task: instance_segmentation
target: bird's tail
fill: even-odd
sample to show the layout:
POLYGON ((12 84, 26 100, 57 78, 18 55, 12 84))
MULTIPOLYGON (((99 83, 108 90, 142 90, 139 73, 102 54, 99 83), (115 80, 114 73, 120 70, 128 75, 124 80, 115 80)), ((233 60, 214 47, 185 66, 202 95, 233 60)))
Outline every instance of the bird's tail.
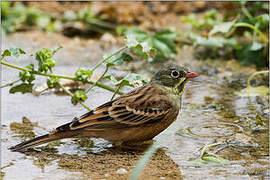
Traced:
POLYGON ((61 139, 56 137, 54 138, 50 137, 50 135, 48 134, 45 135, 41 136, 35 138, 21 143, 16 145, 9 148, 12 151, 20 151, 25 149, 28 148, 36 146, 42 144, 52 141, 59 139, 61 139))
POLYGON ((46 143, 64 138, 70 138, 76 135, 76 131, 74 131, 70 130, 70 123, 68 123, 56 128, 52 133, 41 136, 35 138, 18 144, 9 148, 12 151, 21 151, 27 148, 33 147, 39 145, 46 143))

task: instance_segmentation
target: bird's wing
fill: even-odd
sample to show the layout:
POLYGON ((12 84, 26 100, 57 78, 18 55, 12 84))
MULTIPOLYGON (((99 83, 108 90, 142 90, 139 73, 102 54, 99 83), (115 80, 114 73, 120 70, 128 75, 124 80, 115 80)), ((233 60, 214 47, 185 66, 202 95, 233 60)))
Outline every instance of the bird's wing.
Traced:
POLYGON ((106 129, 111 128, 123 128, 133 126, 138 126, 146 124, 153 123, 157 122, 165 117, 171 108, 172 106, 170 102, 166 100, 164 92, 160 89, 156 87, 150 85, 146 85, 137 89, 114 100, 104 104, 93 110, 85 114, 70 124, 70 129, 73 130, 84 128, 88 128, 98 130, 106 129))

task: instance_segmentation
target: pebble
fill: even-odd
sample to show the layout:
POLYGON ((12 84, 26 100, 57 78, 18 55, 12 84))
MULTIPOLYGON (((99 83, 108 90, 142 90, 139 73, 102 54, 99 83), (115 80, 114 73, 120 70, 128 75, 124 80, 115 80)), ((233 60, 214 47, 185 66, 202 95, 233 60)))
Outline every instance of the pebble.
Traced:
POLYGON ((119 174, 126 174, 127 172, 127 170, 123 168, 119 168, 121 169, 118 169, 116 173, 119 174))

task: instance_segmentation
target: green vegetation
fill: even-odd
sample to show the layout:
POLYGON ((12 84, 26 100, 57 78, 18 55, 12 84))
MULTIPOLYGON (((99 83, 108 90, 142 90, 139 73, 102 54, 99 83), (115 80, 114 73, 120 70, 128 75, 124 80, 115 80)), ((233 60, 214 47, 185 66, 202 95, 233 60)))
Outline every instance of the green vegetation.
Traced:
POLYGON ((188 16, 184 16, 181 18, 183 22, 190 23, 194 29, 200 31, 206 29, 210 29, 215 25, 221 22, 220 21, 217 17, 218 13, 219 12, 215 9, 211 9, 211 10, 206 12, 203 16, 203 19, 198 19, 198 18, 193 12, 192 14, 188 16))
POLYGON ((1 13, 2 29, 4 33, 9 33, 14 32, 21 29, 25 29, 28 26, 36 26, 41 29, 48 31, 54 30, 53 29, 53 17, 42 12, 36 8, 31 7, 27 8, 23 5, 24 4, 19 3, 12 7, 11 4, 13 3, 10 1, 2 1, 1 4, 1 13))
POLYGON ((12 2, 1 2, 2 18, 2 28, 5 33, 9 33, 29 28, 34 27, 47 31, 51 31, 62 32, 66 35, 71 36, 78 34, 90 36, 92 32, 99 33, 110 32, 134 37, 142 45, 142 49, 131 48, 132 53, 150 61, 158 61, 170 58, 176 53, 176 46, 175 42, 188 38, 187 44, 194 46, 195 50, 194 56, 199 59, 215 58, 228 59, 236 58, 242 65, 255 64, 257 68, 267 67, 269 60, 268 52, 269 46, 268 38, 269 12, 267 2, 251 2, 242 1, 234 3, 240 7, 234 10, 225 12, 224 16, 220 16, 220 12, 216 9, 212 9, 206 12, 201 17, 194 14, 187 16, 182 16, 181 20, 192 25, 192 32, 186 32, 166 30, 162 30, 150 34, 142 30, 135 28, 128 28, 124 26, 117 26, 107 22, 98 17, 87 8, 81 10, 77 12, 71 11, 67 11, 61 16, 54 15, 45 13, 36 8, 26 6, 21 3, 16 3, 12 6, 12 2), (148 48, 143 46, 145 41, 152 47, 157 50, 155 58, 150 58, 142 52, 148 48), (76 29, 75 23, 80 24, 81 29, 76 29), (67 29, 64 29, 64 25, 68 23, 71 24, 67 29))
MULTIPOLYGON (((171 57, 175 54, 176 54, 176 49, 174 41, 176 37, 176 33, 170 30, 163 30, 156 32, 152 35, 150 35, 146 32, 142 30, 135 28, 131 28, 127 30, 126 35, 132 37, 134 37, 138 42, 143 43, 141 44, 147 43, 157 51, 157 54, 154 59, 149 59, 150 61, 157 60, 162 60, 167 59, 171 57)), ((147 55, 144 55, 140 54, 141 50, 137 50, 137 48, 132 48, 132 50, 135 54, 139 54, 143 57, 147 57, 147 55)), ((146 49, 148 48, 146 47, 142 47, 146 49)))
POLYGON ((19 30, 23 30, 35 27, 42 30, 49 32, 62 32, 68 36, 72 36, 74 30, 79 33, 83 33, 82 31, 87 31, 88 33, 95 32, 93 33, 115 32, 116 26, 104 21, 91 12, 88 8, 83 9, 77 12, 67 11, 61 16, 50 14, 43 12, 37 8, 31 7, 26 6, 21 3, 17 3, 13 6, 11 1, 5 1, 1 3, 1 8, 2 14, 1 12, 2 28, 4 33, 11 33, 19 30), (78 30, 73 29, 65 30, 64 25, 69 22, 74 23, 81 23, 84 29, 76 29, 78 30))
POLYGON ((191 24, 193 28, 193 33, 184 33, 190 40, 192 45, 198 50, 195 54, 197 58, 205 59, 208 58, 222 58, 226 59, 235 58, 240 61, 241 64, 254 64, 259 68, 268 66, 269 58, 268 54, 269 44, 268 38, 269 12, 267 2, 250 2, 242 1, 237 4, 241 4, 241 12, 227 12, 223 19, 217 18, 217 10, 211 10, 204 15, 202 20, 194 15, 195 14, 186 17, 182 17, 183 21, 191 24), (199 35, 202 31, 207 33, 203 36, 199 35))
POLYGON ((242 96, 268 96, 269 94, 269 87, 267 86, 261 86, 253 87, 251 84, 251 79, 253 79, 256 75, 265 74, 269 74, 269 71, 260 71, 253 73, 249 78, 247 83, 247 87, 243 89, 239 92, 235 92, 235 94, 242 96))
POLYGON ((31 55, 36 61, 35 65, 32 63, 27 65, 26 67, 21 67, 8 63, 3 60, 7 57, 14 57, 16 58, 26 53, 25 51, 19 48, 11 48, 4 50, 1 56, 1 64, 19 70, 19 78, 12 82, 5 85, 1 86, 1 88, 9 86, 12 86, 9 92, 11 93, 15 93, 19 92, 24 93, 29 93, 33 92, 34 82, 35 84, 36 75, 44 76, 47 77, 47 90, 54 88, 62 89, 66 94, 71 96, 71 102, 75 105, 79 103, 80 104, 87 109, 90 110, 90 108, 83 103, 87 98, 87 93, 95 86, 114 92, 112 99, 114 98, 116 94, 123 94, 120 90, 123 86, 127 86, 136 87, 134 86, 145 84, 149 80, 137 74, 132 73, 120 80, 116 80, 116 78, 111 75, 105 76, 109 68, 114 66, 123 64, 125 60, 126 61, 133 60, 132 56, 123 51, 130 49, 135 48, 139 53, 145 57, 154 57, 155 50, 148 45, 148 43, 141 43, 131 36, 127 36, 126 45, 122 48, 101 60, 96 66, 91 69, 80 68, 75 72, 73 77, 61 75, 57 75, 53 73, 56 62, 54 56, 61 47, 54 50, 45 48, 41 50, 37 51, 31 55), (84 91, 82 90, 78 90, 73 93, 71 92, 65 87, 60 83, 60 79, 66 79, 93 85, 84 91), (102 74, 96 82, 91 81, 91 77, 95 70, 104 63, 106 68, 103 74, 102 74), (117 88, 113 88, 100 82, 103 80, 109 80, 117 88), (19 82, 22 84, 14 85, 19 82))

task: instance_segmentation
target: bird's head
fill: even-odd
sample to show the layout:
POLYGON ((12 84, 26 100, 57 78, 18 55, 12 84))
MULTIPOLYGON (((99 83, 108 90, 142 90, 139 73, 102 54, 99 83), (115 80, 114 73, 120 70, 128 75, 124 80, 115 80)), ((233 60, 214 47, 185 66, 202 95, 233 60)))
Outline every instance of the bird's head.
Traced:
POLYGON ((182 95, 184 91, 184 86, 188 81, 188 80, 199 76, 198 74, 191 72, 187 69, 187 68, 174 65, 169 65, 159 71, 153 76, 152 81, 156 83, 172 89, 174 93, 179 94, 177 95, 182 95))

